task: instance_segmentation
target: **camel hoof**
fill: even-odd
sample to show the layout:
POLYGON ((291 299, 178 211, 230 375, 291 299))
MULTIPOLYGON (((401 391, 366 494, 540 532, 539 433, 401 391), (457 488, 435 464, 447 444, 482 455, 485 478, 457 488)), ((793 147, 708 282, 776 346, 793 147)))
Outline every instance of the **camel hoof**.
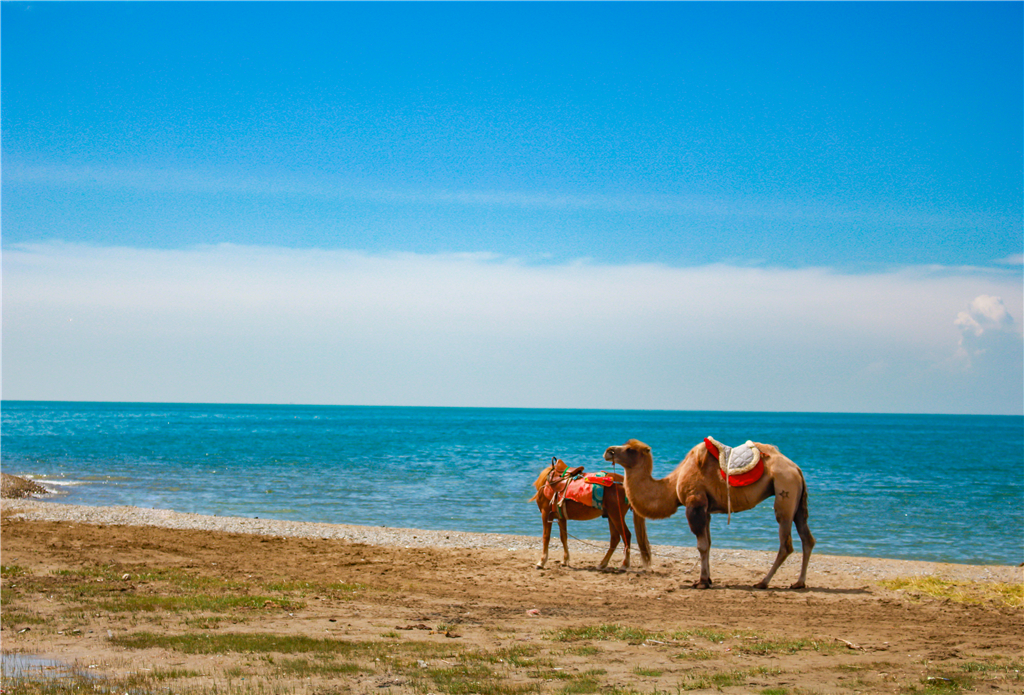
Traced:
POLYGON ((805 582, 799 581, 790 586, 790 589, 802 589, 806 588, 806 586, 805 582))
POLYGON ((760 582, 754 586, 755 589, 764 590, 768 589, 769 585, 765 582, 764 581, 760 582))
POLYGON ((706 581, 702 580, 693 584, 693 588, 700 589, 709 589, 712 583, 709 579, 706 581))
POLYGON ((544 565, 540 563, 539 563, 535 565, 535 569, 539 570, 543 570, 544 569, 544 565))

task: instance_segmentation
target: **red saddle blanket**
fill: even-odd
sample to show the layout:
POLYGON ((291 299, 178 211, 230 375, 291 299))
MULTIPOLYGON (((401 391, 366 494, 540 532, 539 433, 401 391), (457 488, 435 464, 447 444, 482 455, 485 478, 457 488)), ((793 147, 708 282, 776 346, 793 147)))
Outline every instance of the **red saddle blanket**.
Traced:
POLYGON ((621 483, 621 475, 601 471, 587 474, 567 480, 563 479, 556 481, 552 486, 552 481, 548 481, 545 492, 546 496, 553 498, 553 503, 559 505, 563 499, 569 499, 585 505, 601 509, 603 508, 604 494, 604 489, 617 483, 621 483))
POLYGON ((741 447, 734 448, 723 445, 709 437, 705 439, 705 444, 709 453, 720 462, 720 474, 723 479, 727 479, 730 486, 737 487, 750 485, 758 481, 764 473, 764 461, 761 452, 749 441, 741 447), (727 476, 725 470, 727 466, 731 472, 727 476), (732 456, 734 452, 744 455, 732 456))
POLYGON ((584 481, 590 483, 600 485, 604 487, 608 487, 612 485, 616 482, 621 482, 621 476, 616 477, 615 474, 604 471, 600 471, 596 473, 585 474, 583 478, 584 481))
POLYGON ((584 479, 577 479, 569 482, 564 494, 565 498, 590 506, 600 507, 600 503, 595 505, 594 494, 593 495, 594 488, 593 484, 588 482, 584 479))
MULTIPOLYGON (((729 475, 728 478, 729 485, 734 487, 745 486, 755 483, 761 478, 764 472, 764 464, 763 460, 757 463, 754 468, 747 472, 739 475, 729 475)), ((720 470, 720 474, 724 479, 727 474, 720 470)))

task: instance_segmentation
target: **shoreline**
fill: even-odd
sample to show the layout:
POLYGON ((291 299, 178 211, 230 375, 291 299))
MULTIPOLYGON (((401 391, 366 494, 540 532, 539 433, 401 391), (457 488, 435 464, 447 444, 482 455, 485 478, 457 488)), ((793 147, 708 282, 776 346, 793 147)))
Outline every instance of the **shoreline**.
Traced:
MULTIPOLYGON (((52 522, 66 522, 105 526, 153 527, 183 530, 201 530, 250 535, 338 540, 374 546, 408 548, 451 548, 505 550, 509 552, 539 554, 541 547, 540 534, 533 536, 366 526, 238 517, 221 517, 129 506, 104 507, 67 504, 30 498, 0 500, 0 512, 5 518, 52 522)), ((1021 583, 1024 579, 1024 568, 1011 565, 973 565, 896 559, 827 555, 815 553, 811 559, 810 572, 822 578, 837 574, 864 580, 879 581, 900 577, 931 576, 954 581, 1021 583)), ((772 563, 775 551, 722 549, 712 546, 712 562, 719 565, 758 568, 772 563)), ((652 547, 655 567, 665 560, 694 563, 699 559, 695 547, 657 545, 652 547)), ((570 538, 570 550, 575 564, 601 556, 607 548, 600 543, 570 538)), ((555 532, 551 541, 551 562, 560 558, 561 547, 555 532)), ((798 548, 785 564, 799 562, 800 552, 798 548)))

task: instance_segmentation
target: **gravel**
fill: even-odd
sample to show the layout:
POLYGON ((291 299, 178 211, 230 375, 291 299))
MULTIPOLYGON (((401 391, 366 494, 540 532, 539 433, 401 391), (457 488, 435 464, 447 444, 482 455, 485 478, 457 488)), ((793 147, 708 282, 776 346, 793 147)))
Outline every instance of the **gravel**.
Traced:
POLYGON ((20 477, 4 473, 0 473, 0 498, 22 498, 35 495, 48 494, 49 491, 34 481, 20 477))

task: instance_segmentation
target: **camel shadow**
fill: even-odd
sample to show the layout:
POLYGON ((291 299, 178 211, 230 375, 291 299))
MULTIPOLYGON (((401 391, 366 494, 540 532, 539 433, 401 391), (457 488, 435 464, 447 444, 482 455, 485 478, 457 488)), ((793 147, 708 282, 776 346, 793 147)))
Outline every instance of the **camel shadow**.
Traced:
POLYGON ((601 568, 597 566, 564 566, 557 562, 552 569, 556 571, 575 572, 586 572, 598 574, 605 574, 610 575, 634 573, 639 574, 643 571, 631 568, 611 567, 601 568))
POLYGON ((804 595, 809 594, 840 595, 870 595, 871 591, 864 588, 835 588, 814 586, 797 589, 792 589, 782 586, 763 589, 751 584, 720 584, 716 583, 710 587, 702 589, 688 585, 681 586, 679 590, 691 589, 695 591, 719 591, 728 590, 743 591, 747 593, 756 594, 804 595))

